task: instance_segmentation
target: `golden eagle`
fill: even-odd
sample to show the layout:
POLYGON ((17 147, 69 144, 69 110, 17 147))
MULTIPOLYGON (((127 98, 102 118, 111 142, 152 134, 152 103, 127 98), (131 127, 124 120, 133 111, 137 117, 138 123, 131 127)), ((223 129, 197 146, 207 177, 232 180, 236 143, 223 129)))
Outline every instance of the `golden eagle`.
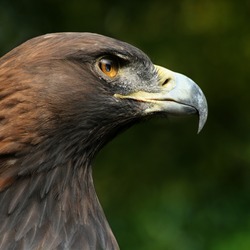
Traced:
POLYGON ((207 116, 207 103, 202 91, 192 80, 182 75, 153 64, 142 51, 126 43, 97 34, 87 33, 56 33, 33 38, 9 52, 0 59, 0 250, 40 249, 49 250, 55 249, 114 250, 119 248, 106 219, 95 192, 92 176, 91 163, 97 152, 119 132, 145 118, 159 114, 199 114, 199 130, 203 127, 207 116))

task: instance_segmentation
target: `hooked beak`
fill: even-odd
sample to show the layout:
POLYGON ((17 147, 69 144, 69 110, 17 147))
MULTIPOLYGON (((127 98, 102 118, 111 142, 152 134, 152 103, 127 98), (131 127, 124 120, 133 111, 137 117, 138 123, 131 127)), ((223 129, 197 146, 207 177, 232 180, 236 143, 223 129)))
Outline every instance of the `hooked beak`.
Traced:
POLYGON ((196 83, 189 78, 184 75, 174 72, 160 66, 154 65, 158 75, 157 85, 158 83, 158 91, 153 93, 146 92, 140 91, 126 95, 115 94, 116 97, 126 99, 132 99, 143 102, 150 103, 149 107, 144 112, 149 113, 163 112, 168 114, 177 115, 181 115, 198 114, 199 120, 198 133, 200 132, 206 122, 208 110, 207 106, 207 102, 205 97, 202 91, 196 83))

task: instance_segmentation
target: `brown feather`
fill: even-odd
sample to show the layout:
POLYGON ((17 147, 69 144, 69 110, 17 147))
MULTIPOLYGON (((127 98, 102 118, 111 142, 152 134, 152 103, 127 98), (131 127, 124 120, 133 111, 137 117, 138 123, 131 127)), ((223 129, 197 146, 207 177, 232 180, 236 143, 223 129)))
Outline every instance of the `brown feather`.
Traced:
POLYGON ((98 150, 118 132, 120 128, 134 122, 134 108, 129 102, 124 107, 114 100, 111 85, 104 82, 95 72, 93 64, 97 58, 104 54, 119 53, 126 57, 136 58, 145 62, 149 59, 139 50, 129 45, 113 39, 98 35, 85 33, 66 33, 47 35, 32 39, 11 51, 0 59, 0 249, 44 249, 48 250, 53 249, 116 250, 119 248, 100 205, 94 188, 90 163, 98 150))
POLYGON ((32 39, 14 49, 0 59, 0 250, 39 249, 53 250, 58 249, 109 250, 119 250, 118 245, 109 226, 95 192, 92 176, 91 163, 93 158, 100 149, 119 132, 141 119, 141 103, 128 101, 119 101, 113 97, 118 88, 120 93, 131 91, 128 81, 130 76, 125 75, 121 83, 119 77, 112 82, 99 74, 96 66, 97 60, 106 55, 118 56, 125 65, 137 65, 143 73, 133 67, 133 74, 147 82, 156 78, 152 63, 146 55, 136 48, 120 41, 99 35, 87 33, 61 33, 48 35, 32 39))

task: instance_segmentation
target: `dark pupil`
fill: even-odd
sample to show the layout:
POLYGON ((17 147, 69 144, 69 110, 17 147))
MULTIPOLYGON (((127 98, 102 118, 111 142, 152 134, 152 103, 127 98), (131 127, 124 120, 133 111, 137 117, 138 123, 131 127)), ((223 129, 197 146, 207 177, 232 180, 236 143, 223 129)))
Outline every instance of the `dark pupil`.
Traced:
POLYGON ((107 72, 110 72, 112 67, 111 63, 106 62, 108 63, 105 64, 105 68, 107 72))

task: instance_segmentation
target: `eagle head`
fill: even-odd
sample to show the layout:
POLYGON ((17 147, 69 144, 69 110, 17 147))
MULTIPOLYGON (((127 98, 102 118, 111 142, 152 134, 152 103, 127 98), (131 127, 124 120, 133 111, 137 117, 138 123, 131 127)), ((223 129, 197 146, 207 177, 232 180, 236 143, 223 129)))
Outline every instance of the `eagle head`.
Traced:
POLYGON ((158 114, 171 115, 197 114, 199 118, 199 132, 207 119, 207 102, 200 88, 190 79, 183 75, 153 64, 147 55, 133 46, 123 42, 97 34, 85 33, 57 33, 42 36, 29 40, 11 51, 0 59, 0 229, 0 249, 80 249, 90 250, 105 249, 110 250, 119 248, 110 229, 96 195, 91 172, 91 161, 100 148, 119 132, 141 120, 158 114))

